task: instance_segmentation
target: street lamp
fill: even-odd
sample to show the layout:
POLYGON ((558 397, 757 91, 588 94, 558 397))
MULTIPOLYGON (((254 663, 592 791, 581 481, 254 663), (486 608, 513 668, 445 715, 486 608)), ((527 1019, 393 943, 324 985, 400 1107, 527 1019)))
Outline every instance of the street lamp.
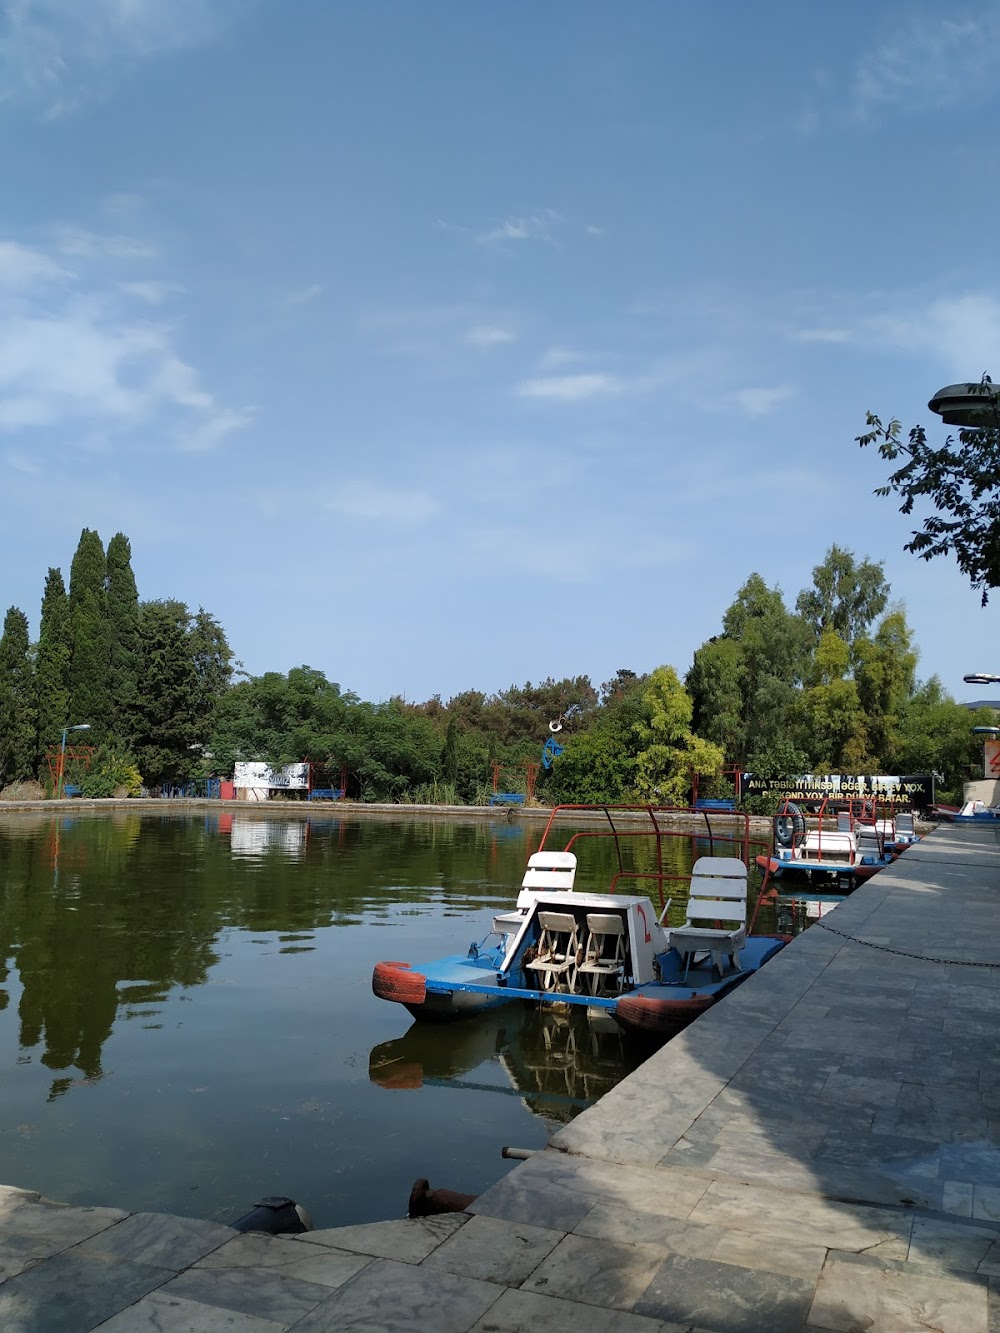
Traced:
POLYGON ((61 735, 61 745, 56 800, 61 799, 63 784, 63 779, 67 734, 72 731, 76 731, 87 730, 91 728, 91 724, 84 723, 63 727, 61 735))
POLYGON ((964 683, 975 684, 993 684, 1000 683, 1000 675, 987 673, 970 673, 963 676, 964 683))
POLYGON ((1000 385, 994 385, 987 375, 978 383, 964 383, 949 385, 939 390, 928 403, 929 409, 939 415, 945 424, 969 428, 997 428, 1000 424, 1000 385))

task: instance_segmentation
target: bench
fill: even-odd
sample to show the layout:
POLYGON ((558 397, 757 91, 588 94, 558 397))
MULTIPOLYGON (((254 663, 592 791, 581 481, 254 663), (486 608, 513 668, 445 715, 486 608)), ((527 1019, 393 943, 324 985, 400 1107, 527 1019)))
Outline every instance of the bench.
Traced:
POLYGON ((344 797, 344 789, 314 789, 308 793, 308 800, 338 800, 344 797))
POLYGON ((501 804, 523 805, 526 799, 525 795, 520 793, 506 792, 497 792, 490 797, 489 804, 491 806, 501 804))

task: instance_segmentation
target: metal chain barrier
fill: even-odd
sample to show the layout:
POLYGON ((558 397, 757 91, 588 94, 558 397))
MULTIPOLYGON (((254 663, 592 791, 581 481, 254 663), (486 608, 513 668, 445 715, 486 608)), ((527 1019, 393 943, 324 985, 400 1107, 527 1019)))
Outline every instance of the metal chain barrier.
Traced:
POLYGON ((1000 962, 988 962, 952 959, 928 956, 888 947, 863 940, 836 929, 826 924, 821 920, 817 920, 809 929, 820 928, 847 940, 880 951, 921 961, 925 961, 953 966, 964 966, 994 969, 1000 968, 1000 962))

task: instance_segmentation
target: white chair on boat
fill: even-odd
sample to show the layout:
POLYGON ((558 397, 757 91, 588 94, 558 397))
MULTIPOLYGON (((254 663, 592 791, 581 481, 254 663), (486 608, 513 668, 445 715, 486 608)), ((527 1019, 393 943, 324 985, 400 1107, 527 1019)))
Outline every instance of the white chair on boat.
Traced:
POLYGON ((579 949, 578 928, 574 915, 567 913, 540 911, 538 915, 540 930, 537 956, 525 966, 540 975, 540 985, 543 990, 553 990, 561 988, 571 991, 575 989, 579 949))
POLYGON ((883 856, 882 842, 876 828, 871 825, 862 825, 858 827, 857 838, 857 856, 859 861, 866 857, 878 860, 883 856))
POLYGON ((739 859, 724 857, 700 857, 693 867, 685 926, 669 930, 669 945, 684 957, 684 981, 693 959, 697 953, 710 953, 713 966, 723 973, 727 958, 736 970, 741 970, 739 954, 746 941, 747 893, 747 867, 739 859), (737 926, 719 927, 708 924, 717 921, 737 922, 737 926))
POLYGON ((529 857, 521 888, 536 891, 573 891, 578 858, 573 853, 562 851, 538 851, 529 857))
POLYGON ((912 812, 900 812, 895 817, 895 830, 897 835, 912 837, 915 831, 914 826, 914 817, 912 812))
POLYGON ((586 918, 588 933, 585 944, 583 961, 577 971, 582 974, 591 994, 607 993, 610 988, 614 994, 621 993, 625 962, 625 923, 622 916, 615 914, 588 913, 586 918))
POLYGON ((852 814, 848 811, 839 811, 837 814, 837 829, 841 832, 850 832, 852 829, 852 814))

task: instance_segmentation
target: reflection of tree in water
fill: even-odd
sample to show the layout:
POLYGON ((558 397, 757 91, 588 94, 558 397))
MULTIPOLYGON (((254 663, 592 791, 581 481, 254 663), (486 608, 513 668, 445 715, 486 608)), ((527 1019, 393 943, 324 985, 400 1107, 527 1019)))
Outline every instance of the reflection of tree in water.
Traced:
MULTIPOLYGON (((459 826, 417 821, 396 823, 310 819, 307 839, 285 840, 304 845, 304 854, 292 860, 282 855, 282 839, 257 858, 233 857, 229 837, 216 814, 193 818, 117 812, 107 816, 0 819, 0 983, 12 963, 21 979, 20 1047, 41 1048, 40 1063, 58 1074, 50 1093, 55 1098, 76 1082, 102 1077, 102 1051, 118 1017, 151 1020, 172 988, 203 985, 217 958, 214 943, 224 928, 296 934, 391 914, 398 905, 446 902, 458 909, 509 900, 523 868, 524 851, 512 842, 501 853, 502 884, 488 884, 479 877, 490 832, 481 824, 459 826)), ((6 991, 0 990, 0 1010, 9 1003, 6 991)))
MULTIPOLYGON (((121 1003, 161 1004, 170 986, 201 984, 213 962, 214 913, 206 906, 198 875, 162 873, 151 877, 146 870, 169 845, 169 826, 152 822, 148 828, 137 815, 74 821, 53 819, 43 838, 11 838, 0 828, 0 856, 6 868, 0 899, 0 952, 15 963, 23 989, 19 1007, 21 1048, 43 1047, 41 1062, 54 1072, 76 1068, 87 1079, 100 1078, 102 1046, 110 1034, 121 1003), (133 984, 119 990, 122 980, 133 984)), ((54 1081, 50 1096, 57 1096, 77 1080, 68 1076, 54 1081)))

